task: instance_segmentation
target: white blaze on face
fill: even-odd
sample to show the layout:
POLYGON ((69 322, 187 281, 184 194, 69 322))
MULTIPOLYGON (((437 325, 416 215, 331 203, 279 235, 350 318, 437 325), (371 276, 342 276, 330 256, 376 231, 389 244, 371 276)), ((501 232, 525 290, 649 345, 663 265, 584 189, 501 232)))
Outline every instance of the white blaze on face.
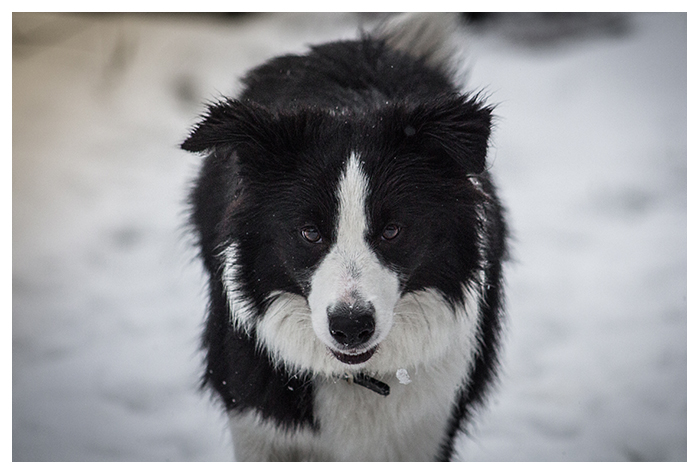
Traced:
POLYGON ((375 346, 385 338, 392 326, 394 309, 399 297, 399 281, 397 275, 382 265, 366 241, 366 236, 368 225, 366 213, 366 202, 368 191, 368 181, 356 156, 351 155, 339 184, 337 193, 339 204, 336 241, 315 272, 311 281, 311 289, 308 300, 311 311, 313 329, 320 340, 330 347, 338 347, 329 330, 327 310, 343 302, 351 306, 355 304, 372 305, 376 312, 375 332, 367 346, 375 346))

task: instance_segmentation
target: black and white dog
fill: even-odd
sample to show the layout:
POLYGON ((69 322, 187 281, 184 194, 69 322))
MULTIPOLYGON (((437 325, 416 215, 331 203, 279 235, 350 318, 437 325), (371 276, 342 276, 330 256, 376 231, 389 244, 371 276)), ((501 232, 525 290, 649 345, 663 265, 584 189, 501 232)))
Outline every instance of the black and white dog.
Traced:
POLYGON ((411 15, 396 18, 358 41, 341 41, 313 47, 307 54, 277 57, 248 73, 240 97, 213 104, 181 148, 207 154, 191 196, 192 219, 209 279, 210 304, 203 341, 207 366, 204 380, 221 398, 230 417, 237 460, 448 460, 453 455, 455 437, 482 401, 494 376, 502 307, 502 263, 505 253, 505 223, 486 164, 492 109, 458 90, 449 66, 450 17, 439 15, 411 15))

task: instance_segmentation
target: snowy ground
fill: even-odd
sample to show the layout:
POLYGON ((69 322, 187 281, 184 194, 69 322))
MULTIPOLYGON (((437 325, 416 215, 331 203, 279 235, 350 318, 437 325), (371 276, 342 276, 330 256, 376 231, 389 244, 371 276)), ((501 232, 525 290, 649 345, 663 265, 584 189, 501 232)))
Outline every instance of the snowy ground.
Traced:
MULTIPOLYGON (((183 200, 198 161, 177 149, 207 99, 236 91, 234 79, 270 55, 302 49, 308 43, 353 35, 363 18, 352 15, 256 15, 232 18, 153 16, 67 16, 14 14, 13 19, 13 156, 12 415, 14 460, 231 460, 230 438, 219 409, 197 390, 200 356, 196 350, 204 309, 204 280, 184 229, 183 200)), ((513 226, 513 261, 508 270, 509 317, 501 381, 473 436, 460 440, 458 452, 462 460, 686 460, 686 15, 638 15, 607 22, 589 19, 582 31, 576 23, 505 17, 470 36, 471 88, 484 89, 499 106, 491 160, 513 226)))

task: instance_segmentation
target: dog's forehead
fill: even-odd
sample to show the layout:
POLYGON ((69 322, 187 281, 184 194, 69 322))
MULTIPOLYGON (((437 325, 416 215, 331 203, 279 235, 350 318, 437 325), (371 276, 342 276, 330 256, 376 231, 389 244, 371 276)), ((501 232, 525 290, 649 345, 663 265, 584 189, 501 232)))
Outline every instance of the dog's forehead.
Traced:
POLYGON ((356 153, 350 153, 344 163, 337 180, 334 192, 337 203, 334 212, 334 240, 339 247, 347 252, 351 252, 365 236, 367 228, 366 203, 368 192, 368 180, 362 168, 361 160, 356 153))
POLYGON ((362 168, 362 162, 356 153, 352 153, 346 163, 338 184, 338 189, 337 194, 342 217, 358 222, 364 215, 364 204, 368 190, 368 180, 366 175, 362 168))

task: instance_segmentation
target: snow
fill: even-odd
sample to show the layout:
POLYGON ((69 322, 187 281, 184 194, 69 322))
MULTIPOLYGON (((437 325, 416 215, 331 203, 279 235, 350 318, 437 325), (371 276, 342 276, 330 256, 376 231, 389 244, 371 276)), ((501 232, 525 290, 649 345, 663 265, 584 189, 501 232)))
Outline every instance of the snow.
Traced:
POLYGON ((410 378, 410 376, 407 370, 403 368, 397 370, 396 374, 396 378, 397 378, 400 384, 406 385, 412 382, 410 378))
MULTIPOLYGON (((199 160, 176 148, 203 109, 201 102, 238 90, 235 81, 249 68, 278 53, 302 51, 306 44, 353 35, 366 15, 248 15, 243 17, 13 14, 12 458, 16 461, 223 461, 232 459, 229 433, 219 407, 197 389, 201 360, 197 345, 205 307, 205 281, 186 230, 184 201, 199 160)), ((686 17, 682 13, 623 16, 620 28, 588 28, 588 33, 542 43, 522 41, 528 34, 548 27, 515 18, 469 34, 470 84, 499 105, 490 161, 512 224, 512 259, 507 270, 508 314, 501 379, 470 435, 458 441, 460 460, 678 461, 687 459, 686 215, 686 17)))

